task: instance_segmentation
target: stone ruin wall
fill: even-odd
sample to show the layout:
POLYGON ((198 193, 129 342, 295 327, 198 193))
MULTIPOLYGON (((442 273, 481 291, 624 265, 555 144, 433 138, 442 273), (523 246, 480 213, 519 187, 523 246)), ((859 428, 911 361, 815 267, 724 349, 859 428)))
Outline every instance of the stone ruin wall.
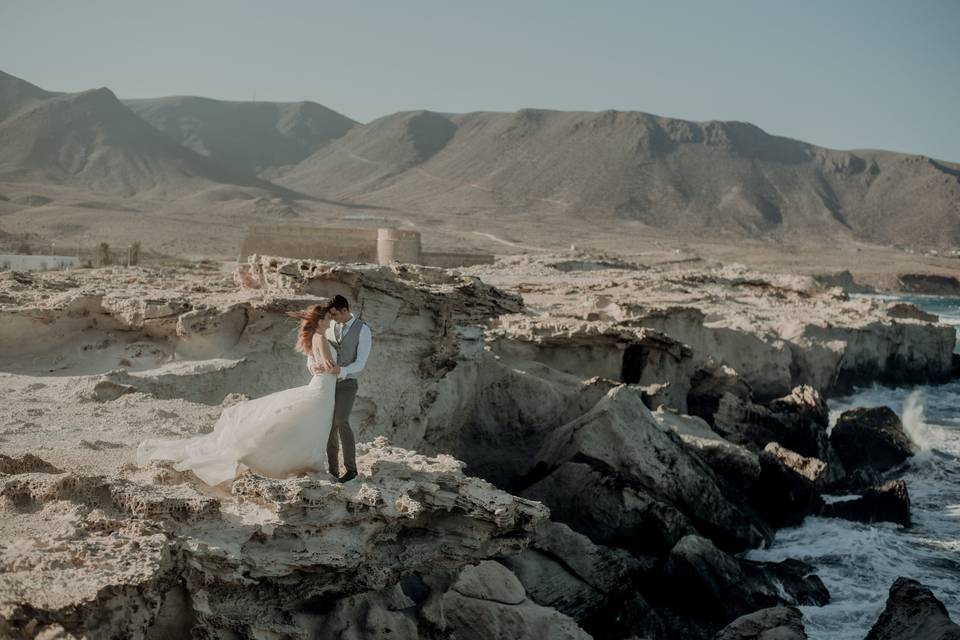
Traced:
POLYGON ((450 268, 494 263, 494 255, 487 254, 444 252, 422 252, 420 232, 412 230, 389 228, 344 228, 285 225, 251 225, 240 248, 239 261, 244 263, 253 254, 279 256, 297 259, 313 259, 349 263, 368 263, 384 265, 396 262, 450 268))
POLYGON ((329 228, 285 225, 254 225, 249 228, 241 246, 239 258, 240 262, 245 262, 252 254, 271 255, 302 259, 321 259, 333 261, 353 263, 378 263, 378 229, 329 228))
POLYGON ((421 265, 445 268, 451 268, 464 267, 482 264, 493 264, 495 261, 495 256, 491 254, 467 253, 443 252, 423 252, 421 265))
POLYGON ((422 260, 423 256, 422 252, 420 235, 417 231, 385 228, 377 229, 377 264, 389 264, 393 262, 423 264, 422 260))
POLYGON ((69 256, 49 255, 0 254, 0 271, 6 270, 25 271, 44 271, 52 269, 66 269, 80 266, 80 258, 69 256))

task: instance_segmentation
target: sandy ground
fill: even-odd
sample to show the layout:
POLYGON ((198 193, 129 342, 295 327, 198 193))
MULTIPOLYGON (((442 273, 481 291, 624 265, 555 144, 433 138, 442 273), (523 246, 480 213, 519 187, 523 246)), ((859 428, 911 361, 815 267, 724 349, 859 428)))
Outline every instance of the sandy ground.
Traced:
POLYGON ((62 469, 90 474, 115 472, 122 464, 134 461, 135 447, 142 439, 150 437, 184 437, 211 430, 220 412, 220 408, 178 399, 158 399, 143 393, 132 393, 110 402, 98 402, 89 397, 93 383, 89 376, 51 376, 5 373, 0 373, 0 387, 5 398, 3 415, 0 419, 0 450, 7 455, 34 454, 62 469))
POLYGON ((898 273, 931 273, 960 276, 960 257, 941 256, 841 239, 829 243, 799 239, 775 243, 729 237, 677 237, 638 222, 571 217, 565 214, 474 212, 443 217, 412 210, 337 206, 331 203, 298 201, 291 206, 296 215, 290 215, 291 203, 248 200, 204 200, 123 199, 112 196, 97 197, 85 191, 51 185, 0 183, 0 191, 9 201, 0 201, 0 246, 11 250, 18 238, 24 238, 41 253, 52 249, 61 255, 91 255, 97 243, 107 241, 122 260, 123 249, 138 240, 146 257, 235 260, 248 225, 270 223, 346 227, 395 226, 420 230, 425 251, 485 252, 501 255, 552 253, 576 249, 591 252, 604 252, 652 264, 688 262, 691 266, 738 263, 768 271, 809 274, 849 270, 862 282, 887 283, 898 273), (51 201, 35 207, 14 201, 38 195, 51 201))

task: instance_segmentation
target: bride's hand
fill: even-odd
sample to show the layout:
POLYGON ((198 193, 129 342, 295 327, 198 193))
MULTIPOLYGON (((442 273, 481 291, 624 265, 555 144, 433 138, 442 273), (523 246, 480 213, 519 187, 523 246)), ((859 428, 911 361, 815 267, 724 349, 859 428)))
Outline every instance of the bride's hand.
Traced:
POLYGON ((329 372, 336 367, 334 362, 328 359, 322 359, 320 364, 324 372, 329 372))

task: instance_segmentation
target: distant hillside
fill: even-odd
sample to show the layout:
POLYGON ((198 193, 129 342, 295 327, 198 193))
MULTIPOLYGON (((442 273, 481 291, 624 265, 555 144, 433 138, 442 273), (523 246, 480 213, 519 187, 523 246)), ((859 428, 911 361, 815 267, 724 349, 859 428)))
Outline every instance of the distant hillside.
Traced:
POLYGON ((230 102, 198 97, 167 97, 153 99, 123 100, 125 104, 153 126, 198 153, 240 170, 256 173, 268 168, 296 164, 329 142, 342 136, 354 126, 356 122, 317 103, 230 102))
POLYGON ((0 121, 27 106, 58 95, 43 89, 21 79, 0 71, 0 121))
POLYGON ((221 184, 247 186, 270 191, 278 188, 251 175, 219 164, 186 148, 151 126, 125 106, 108 89, 103 88, 74 94, 54 94, 50 97, 37 93, 19 101, 21 107, 14 109, 14 101, 4 102, 4 110, 13 113, 0 122, 0 181, 28 181, 72 185, 84 189, 127 196, 149 191, 166 196, 176 196, 221 184))
POLYGON ((765 239, 825 243, 864 241, 920 248, 960 247, 960 165, 920 156, 881 151, 837 151, 770 134, 743 122, 691 122, 636 112, 568 112, 528 109, 512 113, 443 114, 426 111, 396 113, 363 125, 315 103, 226 102, 186 96, 121 102, 107 88, 72 94, 53 93, 0 72, 0 183, 34 183, 64 186, 67 193, 44 194, 42 189, 3 188, 17 197, 4 206, 16 210, 36 194, 61 203, 103 201, 72 190, 153 198, 148 210, 188 211, 192 221, 219 216, 233 224, 244 215, 254 218, 305 216, 317 219, 384 219, 470 238, 503 232, 513 238, 491 240, 508 246, 547 244, 550 238, 569 242, 596 230, 628 245, 660 232, 694 240, 765 239))
POLYGON ((715 237, 785 237, 825 241, 847 238, 930 247, 960 245, 960 166, 919 156, 880 151, 836 151, 769 134, 752 125, 738 122, 690 122, 635 112, 590 113, 525 110, 514 113, 474 113, 448 116, 430 112, 398 113, 350 130, 345 136, 325 146, 278 180, 300 191, 336 198, 355 198, 381 206, 446 215, 487 215, 502 211, 517 216, 556 216, 570 225, 600 225, 614 230, 619 221, 635 220, 656 228, 715 237))

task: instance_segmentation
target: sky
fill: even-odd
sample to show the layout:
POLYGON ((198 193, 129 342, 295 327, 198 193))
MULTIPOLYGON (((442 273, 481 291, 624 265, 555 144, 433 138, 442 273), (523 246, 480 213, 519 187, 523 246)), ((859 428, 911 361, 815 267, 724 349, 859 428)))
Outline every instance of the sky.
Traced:
POLYGON ((873 0, 583 1, 495 0, 313 1, 127 0, 0 0, 0 69, 52 91, 76 91, 105 86, 124 99, 190 94, 229 100, 316 101, 364 123, 399 110, 427 109, 441 112, 510 111, 526 107, 571 110, 635 110, 689 120, 734 120, 751 122, 772 133, 838 149, 880 148, 960 162, 960 0, 873 0))

